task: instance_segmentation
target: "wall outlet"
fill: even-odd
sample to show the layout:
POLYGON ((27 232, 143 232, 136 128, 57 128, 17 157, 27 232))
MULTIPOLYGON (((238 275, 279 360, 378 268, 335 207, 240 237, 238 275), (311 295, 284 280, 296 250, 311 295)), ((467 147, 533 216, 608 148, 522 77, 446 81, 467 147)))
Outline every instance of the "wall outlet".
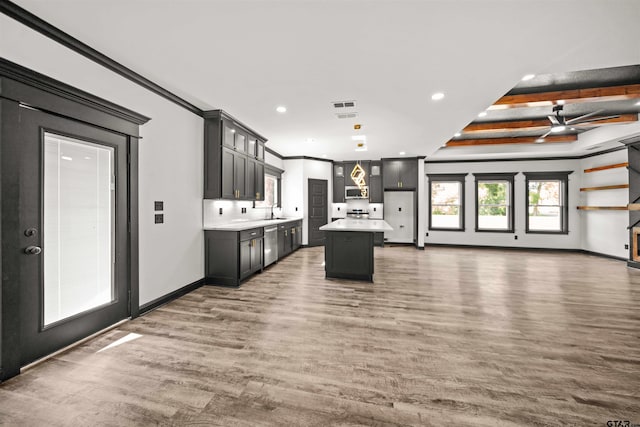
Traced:
POLYGON ((429 235, 428 231, 427 233, 426 231, 425 236, 428 237, 429 235))
POLYGON ((625 243, 624 248, 628 250, 629 249, 629 245, 627 243, 626 245, 625 243))
POLYGON ((162 224, 164 222, 164 218, 163 214, 155 214, 155 224, 162 224))
POLYGON ((297 212, 298 211, 298 207, 295 207, 295 211, 297 212))
POLYGON ((514 235, 514 239, 517 240, 518 238, 518 236, 516 235, 514 235))
POLYGON ((340 207, 337 207, 337 211, 340 211, 340 207))
POLYGON ((219 215, 222 215, 223 213, 223 209, 221 206, 219 209, 219 215))
POLYGON ((374 206, 373 211, 376 212, 377 210, 376 206, 375 208, 374 206))
POLYGON ((246 207, 242 207, 241 209, 241 213, 244 214, 246 214, 247 210, 247 209, 246 207))
POLYGON ((154 210, 157 211, 163 211, 163 201, 154 201, 154 210))

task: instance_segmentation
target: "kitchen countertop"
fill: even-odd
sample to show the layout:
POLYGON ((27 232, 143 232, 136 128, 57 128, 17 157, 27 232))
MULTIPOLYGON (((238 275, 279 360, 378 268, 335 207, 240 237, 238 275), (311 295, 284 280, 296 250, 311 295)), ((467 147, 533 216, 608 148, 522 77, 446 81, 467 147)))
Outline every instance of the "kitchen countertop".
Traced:
POLYGON ((353 219, 348 218, 344 219, 340 219, 320 227, 320 230, 325 231, 349 231, 372 232, 377 232, 392 231, 393 229, 388 223, 383 220, 361 219, 353 219))
POLYGON ((289 222, 301 220, 304 219, 301 217, 292 217, 288 218, 284 218, 269 220, 244 220, 234 221, 230 223, 213 226, 205 227, 204 230, 227 231, 242 231, 254 228, 267 227, 284 223, 289 222))

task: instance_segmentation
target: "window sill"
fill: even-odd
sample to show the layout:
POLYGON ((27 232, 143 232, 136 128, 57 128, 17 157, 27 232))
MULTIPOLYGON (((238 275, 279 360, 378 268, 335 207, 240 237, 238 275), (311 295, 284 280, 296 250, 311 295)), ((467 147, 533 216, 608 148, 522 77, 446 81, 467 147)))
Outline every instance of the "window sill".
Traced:
POLYGON ((528 234, 543 234, 562 235, 567 235, 570 233, 567 231, 544 231, 530 230, 526 230, 525 233, 528 234))

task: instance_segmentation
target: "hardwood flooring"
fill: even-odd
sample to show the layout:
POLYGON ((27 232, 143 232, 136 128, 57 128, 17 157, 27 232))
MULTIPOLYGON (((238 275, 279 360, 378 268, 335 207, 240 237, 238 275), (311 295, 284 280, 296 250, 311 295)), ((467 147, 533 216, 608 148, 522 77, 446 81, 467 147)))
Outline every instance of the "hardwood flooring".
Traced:
POLYGON ((427 247, 426 251, 390 246, 375 249, 375 284, 324 279, 323 248, 301 249, 237 288, 204 287, 51 359, 0 385, 0 425, 62 425, 345 426, 447 425, 452 426, 550 426, 585 425, 606 426, 608 420, 629 420, 631 425, 640 423, 640 272, 627 268, 623 262, 581 254, 427 247), (140 337, 109 349, 105 346, 134 333, 140 337))

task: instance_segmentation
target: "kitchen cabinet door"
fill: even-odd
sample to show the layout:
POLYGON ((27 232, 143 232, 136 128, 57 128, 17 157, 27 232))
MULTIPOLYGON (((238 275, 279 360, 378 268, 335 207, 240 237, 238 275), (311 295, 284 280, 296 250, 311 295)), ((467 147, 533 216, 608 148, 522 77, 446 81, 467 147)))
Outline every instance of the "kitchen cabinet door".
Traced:
POLYGON ((247 149, 246 151, 248 156, 253 158, 257 157, 258 144, 258 140, 255 136, 251 135, 248 135, 247 140, 247 149))
POLYGON ((265 172, 265 168, 263 163, 259 162, 255 162, 256 167, 255 178, 255 200, 264 201, 265 197, 264 193, 265 181, 264 183, 265 172))
POLYGON ((418 169, 417 160, 411 159, 409 160, 401 161, 399 172, 399 179, 401 184, 401 188, 406 189, 416 189, 418 182, 418 169))
POLYGON ((240 281, 247 277, 252 273, 252 244, 253 240, 240 241, 240 263, 239 267, 240 271, 240 281))
POLYGON ((256 192, 257 192, 256 187, 256 183, 257 163, 255 160, 248 158, 247 161, 247 168, 245 178, 246 178, 245 185, 246 194, 246 198, 251 200, 255 200, 256 192))
POLYGON ((382 164, 382 180, 384 189, 395 189, 400 188, 400 178, 399 173, 401 160, 385 160, 382 164))
POLYGON ((247 160, 246 156, 236 153, 234 157, 234 186, 236 190, 236 199, 247 199, 246 184, 246 178, 247 160))
POLYGON ((231 149, 235 151, 235 142, 236 126, 231 121, 227 120, 222 120, 222 145, 231 149))
POLYGON ((222 198, 231 199, 236 199, 235 174, 235 161, 236 153, 226 148, 222 148, 222 172, 221 170, 222 177, 221 181, 222 185, 222 198))
POLYGON ((382 163, 379 161, 372 161, 370 164, 370 171, 368 183, 369 183, 369 187, 370 203, 383 203, 382 171, 382 163))

